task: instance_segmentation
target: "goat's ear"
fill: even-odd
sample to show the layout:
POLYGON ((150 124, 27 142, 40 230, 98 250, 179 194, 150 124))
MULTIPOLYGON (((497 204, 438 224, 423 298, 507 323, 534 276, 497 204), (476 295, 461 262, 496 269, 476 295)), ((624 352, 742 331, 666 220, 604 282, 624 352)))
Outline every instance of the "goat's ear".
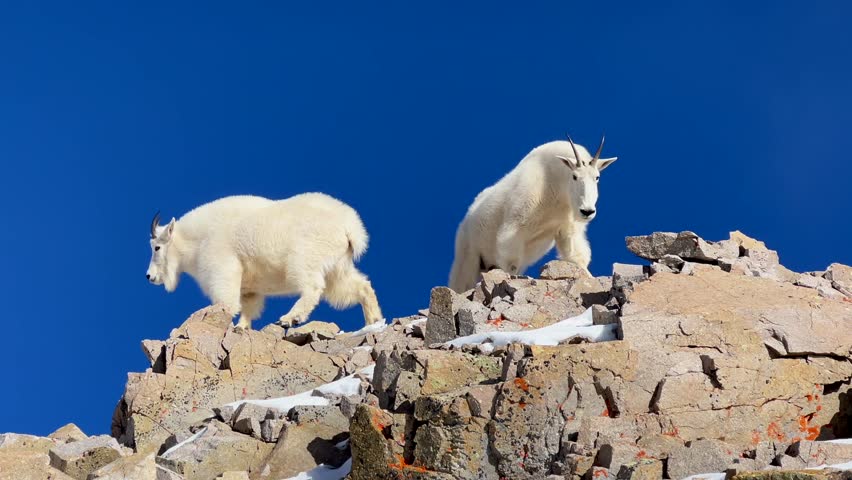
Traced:
POLYGON ((159 239, 164 242, 169 242, 172 237, 176 223, 176 219, 173 217, 169 223, 163 230, 159 236, 159 239))
POLYGON ((597 168, 599 172, 603 170, 616 161, 618 157, 613 157, 611 158, 603 158, 598 160, 596 164, 597 164, 597 168))
POLYGON ((573 158, 564 156, 556 155, 556 159, 557 158, 564 162, 569 168, 573 169, 577 169, 577 160, 573 158))

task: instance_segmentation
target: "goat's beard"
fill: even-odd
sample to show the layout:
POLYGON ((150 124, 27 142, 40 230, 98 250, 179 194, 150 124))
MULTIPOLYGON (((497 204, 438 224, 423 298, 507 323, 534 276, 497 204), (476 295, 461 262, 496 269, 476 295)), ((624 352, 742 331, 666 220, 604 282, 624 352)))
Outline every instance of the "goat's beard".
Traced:
POLYGON ((166 291, 170 293, 174 291, 177 287, 179 282, 179 274, 175 273, 172 269, 164 269, 163 284, 166 291))

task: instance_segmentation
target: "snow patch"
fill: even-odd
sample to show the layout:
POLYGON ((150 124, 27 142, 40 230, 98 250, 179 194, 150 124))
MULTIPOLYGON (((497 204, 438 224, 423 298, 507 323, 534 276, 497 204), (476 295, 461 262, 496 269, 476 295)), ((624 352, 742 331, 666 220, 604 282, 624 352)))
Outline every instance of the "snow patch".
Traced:
POLYGON ((382 320, 366 326, 361 329, 348 333, 344 331, 337 332, 337 335, 341 335, 345 334, 350 336, 354 336, 365 335, 369 333, 377 333, 385 330, 388 326, 386 319, 382 319, 382 320))
POLYGON ((326 406, 331 403, 320 394, 346 396, 357 395, 360 390, 361 381, 357 376, 372 380, 375 363, 353 374, 323 385, 311 390, 289 396, 262 400, 242 400, 225 405, 236 410, 241 404, 248 403, 274 409, 286 414, 293 408, 297 406, 326 406))
POLYGON ((829 440, 820 442, 818 443, 823 443, 844 444, 852 444, 852 439, 848 438, 846 439, 841 439, 829 440))
POLYGON ((681 480, 725 480, 727 474, 723 473, 705 473, 703 474, 692 475, 681 480))
POLYGON ((295 476, 283 480, 341 480, 350 473, 352 466, 352 459, 350 458, 343 464, 339 468, 335 469, 321 464, 313 469, 306 472, 302 472, 295 476))
POLYGON ((464 345, 482 345, 489 343, 494 347, 504 346, 510 343, 520 343, 528 345, 554 346, 574 337, 582 337, 594 342, 611 341, 617 339, 617 324, 599 325, 593 325, 592 311, 590 307, 581 314, 542 328, 512 332, 489 332, 457 338, 444 344, 455 347, 460 347, 464 345))
POLYGON ((161 455, 163 457, 167 457, 171 453, 188 444, 194 441, 199 438, 202 434, 206 432, 207 428, 208 427, 204 427, 194 434, 185 440, 177 444, 170 448, 161 455))

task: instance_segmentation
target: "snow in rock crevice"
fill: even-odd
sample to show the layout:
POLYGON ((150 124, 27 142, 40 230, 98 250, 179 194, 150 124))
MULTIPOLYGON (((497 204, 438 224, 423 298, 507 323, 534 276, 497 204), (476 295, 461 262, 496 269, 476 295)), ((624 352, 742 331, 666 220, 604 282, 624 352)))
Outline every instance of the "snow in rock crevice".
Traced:
POLYGON ((459 347, 466 345, 478 345, 483 346, 490 344, 485 350, 489 351, 496 347, 504 346, 514 342, 529 345, 554 346, 575 337, 581 337, 594 342, 612 341, 617 339, 617 324, 593 325, 593 309, 589 308, 581 314, 542 328, 510 332, 494 331, 460 337, 445 343, 446 346, 459 347))
POLYGON ((360 392, 361 381, 359 377, 372 380, 375 363, 353 374, 304 392, 284 397, 259 400, 248 399, 230 403, 224 406, 235 409, 244 403, 248 403, 277 410, 285 414, 297 406, 326 406, 330 404, 329 400, 321 395, 332 395, 349 396, 356 395, 360 392))
POLYGON ((323 465, 322 464, 306 472, 302 472, 295 476, 283 480, 341 480, 350 473, 352 466, 352 459, 350 458, 337 469, 323 465))

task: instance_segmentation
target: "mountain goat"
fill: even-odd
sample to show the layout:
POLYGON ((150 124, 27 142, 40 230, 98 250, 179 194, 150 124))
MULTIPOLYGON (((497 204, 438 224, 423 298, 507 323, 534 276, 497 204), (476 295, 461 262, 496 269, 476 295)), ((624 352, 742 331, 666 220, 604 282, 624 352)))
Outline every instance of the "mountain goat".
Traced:
POLYGON ((474 286, 481 272, 493 268, 499 268, 513 274, 520 274, 546 254, 555 244, 560 258, 571 262, 587 270, 591 259, 591 250, 586 235, 587 223, 595 217, 600 172, 614 162, 618 157, 601 159, 604 138, 593 158, 583 146, 575 145, 569 136, 568 141, 553 141, 537 147, 524 157, 517 166, 494 185, 483 190, 475 199, 457 230, 455 246, 455 256, 450 275, 449 286, 459 293, 474 286))
POLYGON ((152 221, 150 242, 152 255, 146 276, 151 283, 164 286, 169 293, 176 289, 182 271, 191 275, 212 302, 223 304, 232 315, 241 314, 237 328, 251 329, 251 321, 261 316, 266 296, 299 294, 299 298, 288 313, 280 317, 277 323, 287 326, 306 320, 322 298, 337 308, 345 308, 357 302, 361 304, 367 325, 383 319, 377 299, 368 279, 353 264, 367 249, 368 235, 356 211, 340 201, 321 193, 306 193, 282 200, 274 200, 253 196, 234 196, 222 198, 193 209, 178 220, 172 219, 166 226, 159 226, 159 212, 152 221))

